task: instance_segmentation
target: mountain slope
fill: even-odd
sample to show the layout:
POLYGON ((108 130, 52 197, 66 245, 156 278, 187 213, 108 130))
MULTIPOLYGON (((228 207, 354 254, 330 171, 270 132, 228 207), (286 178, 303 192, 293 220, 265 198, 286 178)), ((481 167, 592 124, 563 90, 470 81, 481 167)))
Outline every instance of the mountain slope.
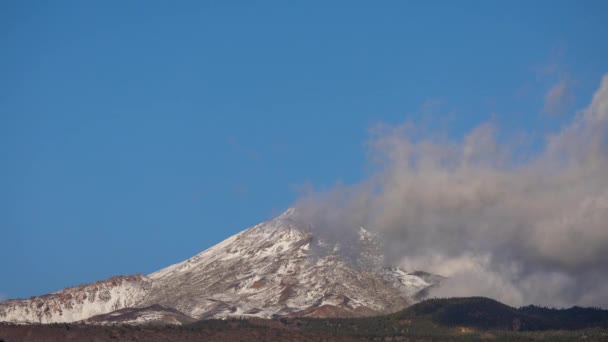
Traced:
POLYGON ((369 242, 369 234, 362 229, 358 248, 363 258, 349 262, 340 256, 339 247, 318 239, 299 227, 293 217, 294 211, 290 210, 272 221, 257 225, 238 234, 192 258, 149 275, 154 280, 151 294, 145 299, 144 304, 157 303, 175 308, 193 317, 199 318, 244 315, 267 317, 275 315, 315 315, 313 308, 321 308, 328 305, 356 315, 395 310, 411 304, 410 296, 431 285, 420 278, 396 269, 383 269, 377 259, 381 257, 369 242))
POLYGON ((127 307, 138 305, 149 292, 152 282, 149 278, 141 275, 134 275, 130 276, 119 276, 89 284, 67 288, 54 293, 23 300, 10 300, 0 303, 0 321, 20 323, 49 323, 72 322, 96 315, 110 312, 127 307))
POLYGON ((278 316, 358 316, 395 311, 414 303, 414 299, 440 279, 420 273, 409 274, 399 268, 383 268, 380 240, 363 228, 354 231, 355 239, 348 240, 348 244, 327 240, 319 233, 311 233, 310 228, 298 221, 293 208, 273 220, 259 224, 239 233, 187 260, 145 276, 122 277, 131 280, 125 289, 111 282, 103 292, 111 295, 97 296, 91 303, 77 299, 90 287, 97 289, 102 282, 63 290, 51 295, 0 303, 0 321, 23 322, 62 322, 75 321, 129 307, 146 307, 157 305, 174 309, 190 317, 197 319, 239 316, 273 317, 278 316), (67 298, 63 291, 69 292, 71 300, 54 298, 67 298), (47 314, 49 306, 52 314, 47 314))
POLYGON ((164 307, 160 305, 152 305, 152 306, 141 308, 125 308, 110 313, 94 316, 87 319, 82 323, 101 325, 124 324, 134 325, 147 324, 152 324, 165 325, 170 324, 179 325, 192 323, 196 320, 172 308, 164 307))

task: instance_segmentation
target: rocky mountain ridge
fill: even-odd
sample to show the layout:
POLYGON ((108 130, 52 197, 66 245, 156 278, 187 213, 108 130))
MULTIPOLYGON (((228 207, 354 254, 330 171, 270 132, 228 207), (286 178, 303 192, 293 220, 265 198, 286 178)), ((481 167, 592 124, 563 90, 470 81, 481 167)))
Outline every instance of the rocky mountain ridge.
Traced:
POLYGON ((127 276, 118 276, 88 284, 66 288, 51 294, 34 297, 28 299, 10 300, 0 303, 0 321, 19 323, 53 323, 72 322, 124 308, 138 305, 148 293, 151 288, 152 280, 142 275, 129 275, 127 276))
MULTIPOLYGON (((385 268, 382 263, 381 241, 362 227, 356 232, 357 238, 348 243, 349 256, 345 256, 343 243, 326 241, 295 218, 295 209, 290 209, 277 218, 254 226, 235 235, 191 258, 148 275, 121 276, 95 283, 68 288, 49 295, 0 303, 0 321, 27 323, 71 322, 84 320, 88 323, 104 324, 104 318, 90 318, 128 308, 166 308, 176 311, 166 317, 178 315, 180 319, 170 319, 174 324, 191 319, 219 318, 239 316, 268 318, 286 316, 351 317, 396 311, 414 303, 421 293, 438 282, 441 278, 406 272, 398 268, 385 268)), ((160 315, 142 315, 136 322, 160 315)), ((104 316, 109 320, 119 315, 104 316)))

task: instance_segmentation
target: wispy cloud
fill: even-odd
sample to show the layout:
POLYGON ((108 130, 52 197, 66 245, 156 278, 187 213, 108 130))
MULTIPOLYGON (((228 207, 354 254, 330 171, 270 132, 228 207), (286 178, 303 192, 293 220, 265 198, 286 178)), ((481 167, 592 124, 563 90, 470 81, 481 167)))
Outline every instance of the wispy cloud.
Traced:
POLYGON ((568 83, 564 78, 552 86, 547 92, 545 96, 544 102, 544 106, 543 111, 549 114, 557 114, 565 111, 570 103, 572 102, 573 96, 568 83))

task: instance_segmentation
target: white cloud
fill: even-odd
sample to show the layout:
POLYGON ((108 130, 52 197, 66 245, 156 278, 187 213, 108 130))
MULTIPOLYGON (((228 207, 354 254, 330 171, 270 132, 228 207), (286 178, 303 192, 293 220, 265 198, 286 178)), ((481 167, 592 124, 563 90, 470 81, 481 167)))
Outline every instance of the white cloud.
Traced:
POLYGON ((545 95, 543 112, 550 114, 557 114, 562 112, 566 110, 568 106, 572 101, 572 94, 568 82, 565 80, 560 80, 549 89, 545 95))
POLYGON ((485 122, 459 142, 447 142, 435 139, 411 139, 412 125, 390 126, 384 125, 375 130, 371 143, 371 158, 380 164, 379 170, 363 183, 350 186, 342 186, 320 194, 311 193, 296 204, 303 218, 323 233, 338 239, 345 239, 352 227, 364 226, 382 234, 387 242, 386 257, 392 263, 401 263, 410 270, 421 269, 451 276, 438 293, 442 295, 488 295, 514 305, 531 303, 553 305, 600 305, 608 307, 608 273, 605 268, 608 262, 608 74, 602 82, 588 107, 580 111, 568 126, 546 137, 546 146, 537 156, 522 163, 511 146, 498 143, 494 136, 498 128, 485 122))

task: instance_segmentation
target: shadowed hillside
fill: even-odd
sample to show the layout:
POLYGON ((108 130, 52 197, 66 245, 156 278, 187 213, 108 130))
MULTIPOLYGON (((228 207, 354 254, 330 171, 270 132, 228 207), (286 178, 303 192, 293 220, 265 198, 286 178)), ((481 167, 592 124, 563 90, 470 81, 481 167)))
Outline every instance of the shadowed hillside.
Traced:
POLYGON ((390 315, 361 318, 321 319, 302 319, 290 321, 285 320, 286 324, 296 325, 306 331, 316 331, 336 334, 340 336, 354 336, 366 339, 414 338, 437 340, 457 340, 496 339, 508 341, 520 339, 525 340, 575 340, 584 336, 590 340, 608 340, 608 310, 592 308, 549 309, 530 306, 518 309, 488 298, 478 297, 466 298, 429 299, 390 315))
POLYGON ((518 309, 509 306, 492 299, 480 297, 430 299, 417 304, 395 314, 399 319, 428 319, 435 323, 446 326, 466 326, 481 329, 492 329, 522 331, 560 329, 571 330, 592 327, 608 327, 608 310, 575 307, 567 309, 553 309, 534 306, 529 306, 518 309))

